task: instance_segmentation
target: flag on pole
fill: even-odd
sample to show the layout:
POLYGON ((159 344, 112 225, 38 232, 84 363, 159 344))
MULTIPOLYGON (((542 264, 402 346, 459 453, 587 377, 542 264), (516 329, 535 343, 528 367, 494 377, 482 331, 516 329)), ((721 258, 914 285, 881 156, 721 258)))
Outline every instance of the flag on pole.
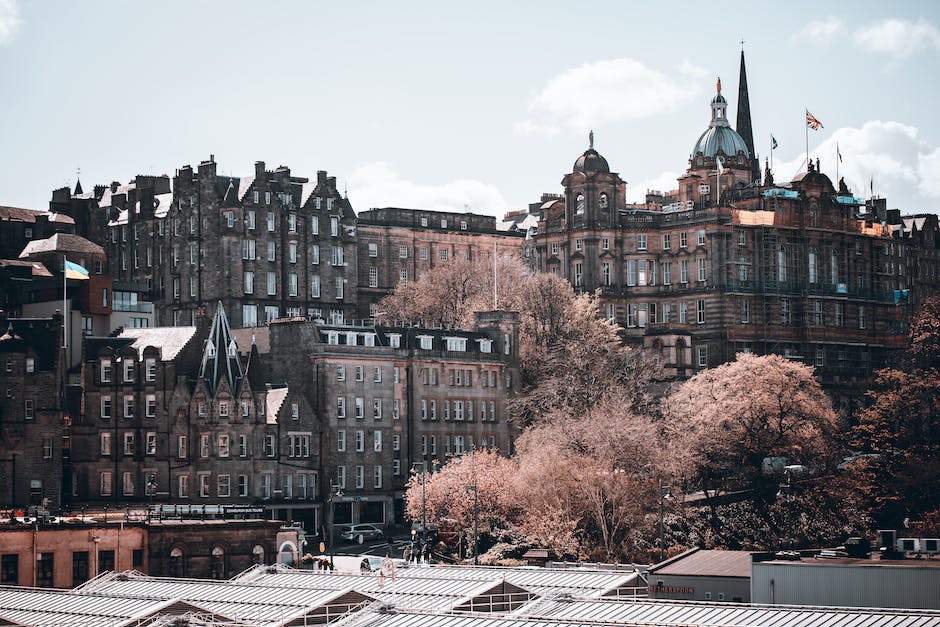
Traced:
POLYGON ((808 108, 806 111, 806 121, 807 127, 817 131, 820 128, 824 128, 823 124, 808 111, 808 108))
POLYGON ((723 174, 725 169, 723 165, 723 160, 721 157, 717 157, 716 160, 717 167, 718 171, 719 174, 723 174))
POLYGON ((839 148, 838 141, 837 143, 837 154, 838 160, 839 162, 843 162, 843 159, 839 148))
POLYGON ((778 143, 776 139, 775 139, 773 135, 771 135, 772 145, 771 143, 772 149, 772 150, 777 148, 778 147, 778 143))
POLYGON ((81 265, 71 262, 66 259, 65 262, 65 278, 77 280, 89 280, 89 271, 81 265))

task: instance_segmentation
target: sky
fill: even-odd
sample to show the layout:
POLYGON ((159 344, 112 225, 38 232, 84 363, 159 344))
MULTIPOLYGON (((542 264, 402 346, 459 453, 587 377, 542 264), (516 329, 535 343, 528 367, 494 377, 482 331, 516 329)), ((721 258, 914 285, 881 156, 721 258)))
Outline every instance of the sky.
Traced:
POLYGON ((130 180, 137 174, 173 174, 177 168, 215 156, 221 175, 253 175, 255 161, 290 166, 293 175, 315 178, 317 169, 335 175, 357 211, 382 206, 468 211, 497 215, 537 202, 542 192, 561 192, 560 180, 587 147, 589 130, 595 130, 595 146, 627 183, 627 200, 642 200, 647 189, 672 190, 709 118, 709 103, 720 75, 733 121, 737 98, 739 55, 744 41, 755 145, 762 164, 769 155, 771 134, 779 144, 773 155, 776 181, 790 180, 804 160, 806 108, 824 124, 809 136, 810 154, 835 181, 836 143, 843 158, 838 171, 857 196, 880 195, 905 213, 940 212, 940 2, 707 2, 401 1, 163 1, 157 2, 0 0, 0 204, 45 210, 53 188, 74 184, 79 167, 82 186, 130 180))

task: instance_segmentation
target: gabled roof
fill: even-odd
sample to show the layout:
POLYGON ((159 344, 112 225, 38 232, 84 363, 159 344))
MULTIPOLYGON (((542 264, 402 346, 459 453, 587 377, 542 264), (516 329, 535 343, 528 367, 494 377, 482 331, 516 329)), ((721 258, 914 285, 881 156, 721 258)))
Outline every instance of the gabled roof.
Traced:
POLYGON ((266 424, 277 424, 277 415, 287 396, 289 391, 288 387, 272 388, 267 391, 265 403, 266 415, 266 424))
POLYGON ((65 253, 79 253, 104 255, 105 251, 102 247, 80 236, 64 233, 57 233, 48 238, 29 242, 18 258, 26 258, 34 254, 54 252, 65 253))
POLYGON ((0 221, 20 222, 35 223, 38 216, 43 215, 45 212, 34 210, 14 207, 0 206, 0 221))

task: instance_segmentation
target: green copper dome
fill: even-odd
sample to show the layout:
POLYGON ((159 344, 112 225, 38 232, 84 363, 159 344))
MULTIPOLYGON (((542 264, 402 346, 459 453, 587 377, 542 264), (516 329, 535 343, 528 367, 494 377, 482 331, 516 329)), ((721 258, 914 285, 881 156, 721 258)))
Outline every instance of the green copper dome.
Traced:
POLYGON ((736 156, 742 152, 745 158, 750 158, 750 153, 744 140, 729 124, 726 113, 727 102, 721 93, 721 83, 719 78, 717 85, 717 92, 710 104, 711 112, 711 120, 707 129, 701 134, 692 151, 693 158, 701 153, 705 158, 713 158, 720 152, 728 156, 736 156))

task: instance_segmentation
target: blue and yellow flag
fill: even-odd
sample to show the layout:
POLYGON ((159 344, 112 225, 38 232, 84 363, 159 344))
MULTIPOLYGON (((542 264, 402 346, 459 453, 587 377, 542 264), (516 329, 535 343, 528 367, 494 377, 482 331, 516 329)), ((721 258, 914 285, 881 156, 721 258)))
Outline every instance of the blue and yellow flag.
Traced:
POLYGON ((89 271, 81 265, 65 260, 65 275, 67 279, 84 280, 89 280, 89 271))

